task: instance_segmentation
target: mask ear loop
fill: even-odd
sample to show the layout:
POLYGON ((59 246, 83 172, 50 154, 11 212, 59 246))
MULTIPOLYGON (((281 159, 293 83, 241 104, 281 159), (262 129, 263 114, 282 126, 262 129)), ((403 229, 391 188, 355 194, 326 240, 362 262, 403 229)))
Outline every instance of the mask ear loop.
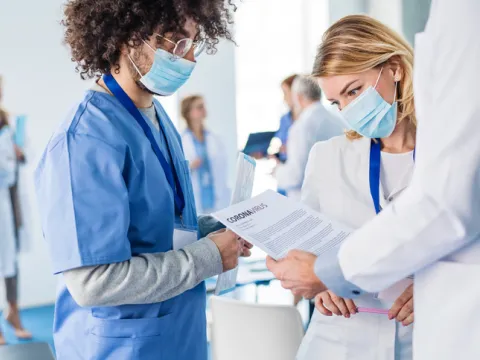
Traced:
POLYGON ((142 74, 137 66, 131 57, 129 53, 127 56, 138 73, 141 77, 145 76, 142 74))
MULTIPOLYGON (((395 81, 394 98, 393 103, 395 103, 397 99, 396 98, 398 82, 400 81, 395 81)), ((381 75, 383 70, 383 65, 380 71, 379 75, 375 84, 374 88, 375 90, 377 86, 381 75)))
POLYGON ((395 81, 395 85, 394 98, 393 102, 394 104, 397 100, 396 96, 397 92, 397 89, 399 81, 395 81))
MULTIPOLYGON (((139 74, 139 75, 143 77, 144 76, 139 69, 131 57, 129 53, 128 55, 127 55, 132 64, 136 70, 139 74)), ((152 50, 155 54, 155 50, 144 40, 141 40, 152 50)))
POLYGON ((381 75, 383 71, 383 65, 379 74, 375 84, 374 88, 375 90, 377 86, 381 75))

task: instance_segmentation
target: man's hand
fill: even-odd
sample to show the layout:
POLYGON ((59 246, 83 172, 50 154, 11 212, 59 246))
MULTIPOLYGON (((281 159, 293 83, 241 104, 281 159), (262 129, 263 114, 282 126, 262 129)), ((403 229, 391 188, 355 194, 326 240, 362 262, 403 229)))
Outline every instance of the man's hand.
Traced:
POLYGON ((326 316, 332 316, 332 313, 339 316, 342 315, 346 318, 350 318, 350 316, 357 313, 357 308, 353 300, 348 299, 344 299, 339 297, 329 290, 327 290, 317 295, 315 299, 315 305, 317 310, 321 313, 326 316))
POLYGON ((325 291, 326 289, 325 285, 318 279, 314 272, 314 265, 316 260, 316 256, 310 253, 298 250, 293 250, 288 253, 286 257, 277 261, 270 257, 267 257, 267 267, 275 276, 275 277, 281 281, 282 287, 291 290, 294 295, 300 295, 307 299, 311 299, 321 292, 325 291))
POLYGON ((414 322, 414 313, 413 290, 413 284, 408 287, 405 290, 397 299, 389 311, 388 316, 390 320, 394 318, 399 322, 402 322, 403 326, 408 326, 414 322))
POLYGON ((251 250, 253 247, 253 245, 245 240, 243 239, 240 240, 244 243, 243 244, 241 256, 244 257, 250 257, 251 255, 251 250))
POLYGON ((245 248, 245 242, 237 235, 233 231, 223 229, 210 234, 207 236, 215 243, 218 248, 221 255, 223 266, 223 272, 236 268, 238 264, 238 258, 248 251, 249 254, 250 250, 245 248))

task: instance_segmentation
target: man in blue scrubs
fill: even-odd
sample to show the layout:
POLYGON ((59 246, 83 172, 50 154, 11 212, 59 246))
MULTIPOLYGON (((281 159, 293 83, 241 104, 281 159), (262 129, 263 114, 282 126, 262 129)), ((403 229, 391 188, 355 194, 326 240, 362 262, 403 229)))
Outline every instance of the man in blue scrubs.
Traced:
POLYGON ((204 279, 236 267, 239 255, 249 256, 251 246, 230 231, 220 230, 217 223, 208 218, 197 221, 188 164, 185 160, 179 136, 161 105, 152 95, 169 96, 187 81, 195 66, 196 60, 204 48, 213 50, 218 38, 231 38, 226 25, 230 22, 229 7, 221 0, 188 1, 184 0, 69 0, 65 8, 65 39, 82 78, 97 78, 96 82, 53 135, 36 171, 36 188, 41 209, 43 232, 49 246, 55 274, 61 274, 55 313, 54 334, 57 359, 154 359, 207 360, 204 279))

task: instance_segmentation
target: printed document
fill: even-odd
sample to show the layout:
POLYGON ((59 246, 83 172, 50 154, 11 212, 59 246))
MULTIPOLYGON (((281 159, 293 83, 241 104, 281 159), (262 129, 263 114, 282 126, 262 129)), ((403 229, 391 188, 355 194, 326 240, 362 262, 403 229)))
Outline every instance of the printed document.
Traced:
MULTIPOLYGON (((231 204, 236 204, 250 198, 251 197, 253 188, 256 164, 255 160, 249 156, 243 153, 239 153, 237 160, 236 171, 236 180, 231 200, 231 204)), ((215 292, 215 295, 221 295, 235 288, 237 279, 238 267, 218 276, 215 292)))
MULTIPOLYGON (((280 259, 286 256, 289 251, 293 249, 308 251, 318 256, 340 245, 353 230, 342 224, 331 220, 301 203, 283 196, 271 190, 269 190, 257 196, 212 214, 218 220, 240 236, 263 250, 274 259, 280 259)), ((413 278, 409 278, 402 280, 376 295, 378 299, 394 302, 407 287, 413 283, 413 278)))
POLYGON ((349 234, 352 230, 341 224, 333 221, 301 203, 283 196, 272 190, 268 190, 259 195, 212 214, 218 220, 240 236, 264 251, 274 259, 281 259, 292 249, 304 250, 319 255, 339 245, 349 234))

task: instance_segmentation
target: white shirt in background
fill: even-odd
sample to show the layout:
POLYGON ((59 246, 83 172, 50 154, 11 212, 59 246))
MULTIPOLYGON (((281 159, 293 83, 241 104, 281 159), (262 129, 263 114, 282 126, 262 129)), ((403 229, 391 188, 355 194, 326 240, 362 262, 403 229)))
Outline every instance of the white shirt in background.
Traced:
POLYGON ((316 142, 320 141, 324 141, 343 133, 342 125, 341 121, 325 109, 323 105, 318 101, 304 109, 298 119, 294 121, 289 131, 287 146, 287 161, 277 167, 276 176, 278 183, 278 188, 286 191, 288 196, 299 198, 307 162, 310 151, 316 142))

